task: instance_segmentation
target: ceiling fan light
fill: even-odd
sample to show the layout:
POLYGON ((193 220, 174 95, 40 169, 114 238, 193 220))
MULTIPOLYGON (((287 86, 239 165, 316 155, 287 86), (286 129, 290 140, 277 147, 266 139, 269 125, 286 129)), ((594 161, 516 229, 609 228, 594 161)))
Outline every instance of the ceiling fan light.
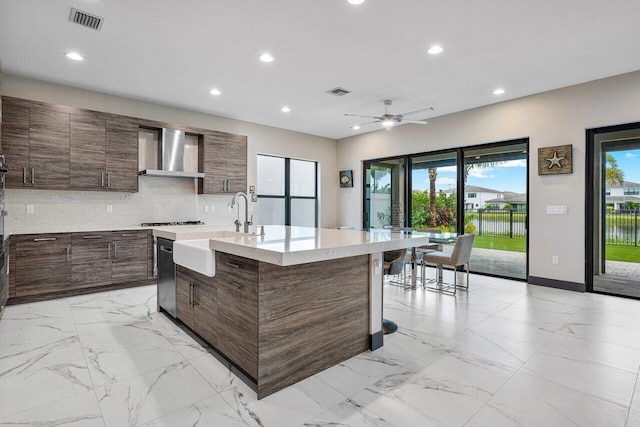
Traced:
POLYGON ((394 121, 392 120, 385 120, 382 122, 382 126, 389 128, 393 126, 394 125, 394 121))
POLYGON ((358 125, 355 125, 351 127, 353 128, 351 129, 358 130, 360 129, 360 126, 358 125))

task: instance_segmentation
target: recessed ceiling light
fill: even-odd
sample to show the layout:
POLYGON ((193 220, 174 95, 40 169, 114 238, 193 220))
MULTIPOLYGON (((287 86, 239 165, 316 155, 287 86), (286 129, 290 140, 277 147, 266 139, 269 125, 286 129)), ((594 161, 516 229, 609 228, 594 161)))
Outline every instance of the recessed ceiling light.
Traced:
POLYGON ((221 94, 220 90, 219 90, 215 88, 209 91, 210 94, 217 96, 221 94))
POLYGON ((83 57, 79 54, 75 52, 68 52, 67 54, 66 52, 66 57, 70 59, 78 61, 82 61, 83 59, 83 57))
POLYGON ((505 90, 501 88, 499 88, 493 91, 494 96, 495 95, 501 95, 505 93, 505 90))
POLYGON ((287 106, 283 106, 281 109, 281 111, 287 113, 291 111, 291 109, 287 106))
POLYGON ((392 120, 384 120, 381 125, 388 128, 393 126, 394 125, 394 121, 392 120))
POLYGON ((365 1, 363 0, 348 0, 349 3, 354 5, 358 5, 363 3, 365 1))
POLYGON ((274 58, 268 53, 264 53, 259 57, 262 62, 267 62, 265 63, 273 62, 274 58))
POLYGON ((360 126, 358 125, 355 125, 351 127, 353 128, 351 129, 358 130, 360 129, 360 126))
POLYGON ((443 49, 441 46, 437 45, 434 45, 428 49, 428 53, 432 55, 435 55, 440 53, 444 50, 443 49))

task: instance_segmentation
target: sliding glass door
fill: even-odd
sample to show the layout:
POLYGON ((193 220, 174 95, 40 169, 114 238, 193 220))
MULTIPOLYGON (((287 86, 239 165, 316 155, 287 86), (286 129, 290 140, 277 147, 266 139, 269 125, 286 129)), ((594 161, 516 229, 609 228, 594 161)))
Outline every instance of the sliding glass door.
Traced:
POLYGON ((405 216, 406 185, 405 180, 405 158, 400 158, 365 162, 364 166, 365 200, 364 198, 363 229, 378 228, 404 227, 406 223, 405 216))
POLYGON ((587 183, 594 183, 587 193, 588 214, 587 225, 593 238, 587 240, 587 282, 588 290, 628 297, 640 298, 640 171, 637 166, 640 155, 640 127, 628 126, 616 126, 598 131, 590 131, 588 146, 588 156, 590 165, 587 183))
POLYGON ((527 194, 528 182, 528 141, 524 140, 463 150, 464 158, 463 176, 464 184, 464 232, 475 234, 470 266, 472 271, 507 277, 522 279, 527 279, 527 222, 528 200, 527 194))
POLYGON ((457 224, 457 153, 451 152, 414 156, 410 158, 411 170, 411 197, 410 201, 411 221, 411 227, 418 230, 445 231, 457 232, 457 224))

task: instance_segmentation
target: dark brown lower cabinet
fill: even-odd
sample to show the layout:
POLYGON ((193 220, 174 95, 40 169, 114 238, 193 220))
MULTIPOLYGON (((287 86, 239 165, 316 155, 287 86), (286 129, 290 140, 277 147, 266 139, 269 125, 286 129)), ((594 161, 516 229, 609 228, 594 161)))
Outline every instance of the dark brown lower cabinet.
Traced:
POLYGON ((112 234, 112 246, 113 250, 112 261, 112 283, 125 283, 146 280, 148 275, 147 256, 148 258, 147 241, 147 230, 135 230, 133 231, 114 231, 112 234))
POLYGON ((152 275, 153 254, 148 245, 154 246, 150 230, 134 230, 130 231, 115 231, 21 235, 12 236, 10 242, 10 269, 9 276, 10 298, 9 303, 18 303, 71 295, 90 288, 105 290, 110 286, 119 287, 153 283, 155 280, 152 275))
POLYGON ((258 265, 257 261, 220 252, 216 252, 216 276, 218 287, 218 349, 252 377, 257 379, 258 369, 258 291, 258 265))
POLYGON ((109 285, 112 283, 111 240, 111 232, 106 232, 102 233, 72 233, 72 248, 71 265, 72 287, 76 289, 109 285))
POLYGON ((218 336, 218 290, 215 278, 209 278, 184 268, 178 265, 176 278, 177 286, 177 315, 180 320, 197 333, 210 344, 217 348, 219 343, 218 336))
POLYGON ((16 237, 16 297, 30 296, 45 293, 66 291, 71 289, 71 247, 72 241, 70 232, 61 234, 20 235, 16 237))

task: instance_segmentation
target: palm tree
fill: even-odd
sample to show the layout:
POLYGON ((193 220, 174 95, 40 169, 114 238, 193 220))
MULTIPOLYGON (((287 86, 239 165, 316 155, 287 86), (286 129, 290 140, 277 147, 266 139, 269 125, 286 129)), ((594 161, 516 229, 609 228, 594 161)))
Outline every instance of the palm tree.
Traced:
POLYGON ((622 185, 624 182, 624 171, 619 168, 616 158, 610 153, 606 153, 605 158, 605 177, 607 185, 611 186, 618 185, 622 185))

